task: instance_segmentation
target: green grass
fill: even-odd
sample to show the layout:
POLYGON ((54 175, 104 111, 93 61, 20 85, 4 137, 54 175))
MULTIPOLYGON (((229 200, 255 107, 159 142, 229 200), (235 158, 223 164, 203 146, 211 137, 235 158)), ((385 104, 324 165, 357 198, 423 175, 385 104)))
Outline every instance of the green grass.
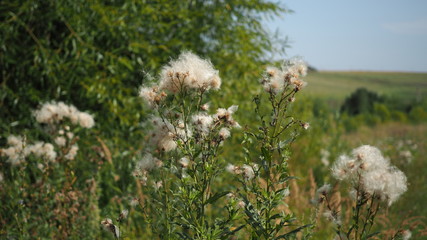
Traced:
POLYGON ((352 92, 358 88, 364 87, 369 90, 374 91, 382 95, 390 95, 403 98, 418 98, 427 96, 427 73, 412 73, 390 72, 312 72, 307 75, 306 80, 309 84, 305 90, 308 95, 322 98, 328 100, 334 100, 341 101, 352 92))
MULTIPOLYGON (((310 184, 308 170, 313 169, 316 182, 319 186, 325 182, 336 182, 329 174, 329 167, 324 167, 320 161, 320 148, 324 148, 331 152, 330 162, 333 163, 340 154, 350 152, 353 148, 366 144, 378 147, 391 161, 395 165, 405 173, 408 178, 408 191, 395 203, 389 208, 384 208, 377 226, 381 231, 385 231, 400 228, 413 229, 415 239, 427 239, 427 225, 426 212, 427 192, 425 173, 427 169, 425 160, 427 145, 426 146, 427 123, 423 122, 416 124, 397 122, 389 122, 366 126, 361 122, 359 128, 349 132, 339 129, 339 123, 332 120, 327 125, 333 128, 322 129, 324 119, 314 119, 309 122, 314 126, 306 134, 297 140, 293 147, 293 157, 290 161, 290 165, 295 175, 299 177, 299 188, 303 189, 300 194, 306 197, 310 184), (417 144, 417 149, 413 149, 413 160, 409 163, 404 163, 404 159, 398 154, 403 150, 399 150, 397 142, 409 140, 417 144), (418 223, 414 224, 415 219, 419 219, 418 223)), ((327 102, 332 111, 338 110, 345 99, 358 88, 363 87, 378 94, 410 103, 414 100, 421 101, 427 99, 427 73, 370 72, 314 72, 308 74, 305 79, 308 83, 303 95, 316 102, 327 102)), ((330 234, 329 230, 323 230, 321 226, 313 239, 323 239, 330 234)), ((301 211, 301 206, 295 203, 296 211, 301 211)), ((342 196, 346 197, 346 191, 342 191, 342 196)))

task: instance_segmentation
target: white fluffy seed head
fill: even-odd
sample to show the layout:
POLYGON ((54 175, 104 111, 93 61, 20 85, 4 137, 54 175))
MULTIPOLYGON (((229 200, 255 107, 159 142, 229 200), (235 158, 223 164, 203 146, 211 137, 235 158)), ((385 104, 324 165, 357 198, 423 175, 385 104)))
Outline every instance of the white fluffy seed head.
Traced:
POLYGON ((412 236, 412 234, 410 230, 403 230, 402 233, 402 239, 405 240, 409 240, 412 236))
POLYGON ((352 172, 354 171, 354 168, 351 168, 351 163, 353 160, 347 156, 345 155, 341 155, 333 165, 331 169, 332 175, 335 178, 339 180, 344 180, 352 176, 352 172))
POLYGON ((192 118, 193 123, 196 130, 200 132, 200 133, 204 135, 208 134, 210 130, 213 123, 213 117, 204 113, 198 113, 200 114, 193 115, 192 118))
POLYGON ((150 170, 156 167, 156 161, 158 161, 158 159, 154 157, 149 153, 146 153, 139 162, 137 162, 136 166, 137 170, 150 170))
POLYGON ((63 147, 65 146, 67 141, 65 137, 61 136, 57 136, 59 137, 56 137, 54 141, 55 141, 55 142, 59 147, 63 147))
POLYGON ((40 109, 34 111, 34 115, 37 122, 52 125, 57 124, 61 122, 65 119, 69 119, 72 124, 79 125, 84 128, 92 128, 95 123, 93 117, 89 114, 85 112, 80 112, 77 108, 72 105, 67 105, 62 102, 52 102, 50 103, 46 103, 42 105, 40 109))
POLYGON ((208 111, 210 107, 211 106, 207 103, 200 106, 200 107, 202 111, 208 111))
POLYGON ((226 171, 230 173, 235 174, 235 172, 236 166, 232 164, 228 164, 226 167, 226 171))
POLYGON ((218 134, 219 134, 220 138, 223 139, 223 140, 228 138, 229 136, 230 138, 230 131, 226 128, 221 128, 218 134))
POLYGON ((145 86, 141 87, 139 91, 139 95, 148 105, 152 107, 161 102, 167 95, 164 91, 160 91, 159 89, 160 88, 156 86, 150 87, 143 87, 145 86))
POLYGON ((250 166, 245 164, 245 165, 242 166, 244 178, 247 180, 250 180, 254 178, 255 176, 255 174, 253 168, 250 166))
POLYGON ((363 145, 363 146, 357 148, 352 151, 352 152, 353 159, 355 159, 359 161, 361 165, 360 166, 366 171, 378 169, 383 169, 387 168, 390 164, 389 160, 383 157, 382 153, 381 152, 378 148, 371 146, 367 145, 363 145))
POLYGON ((207 60, 202 59, 196 55, 190 52, 182 52, 178 59, 172 61, 166 66, 162 70, 160 74, 160 83, 159 85, 160 89, 170 91, 168 92, 176 93, 185 88, 188 89, 200 89, 207 90, 212 89, 216 90, 220 88, 221 82, 217 70, 215 70, 211 62, 207 60))
POLYGON ((239 123, 234 120, 232 116, 238 109, 238 107, 237 105, 233 105, 228 108, 229 109, 222 108, 218 108, 216 114, 213 115, 213 118, 215 122, 222 122, 227 126, 236 128, 240 128, 240 127, 239 123))
POLYGON ((15 146, 21 146, 21 148, 24 142, 22 137, 18 136, 10 135, 9 137, 8 135, 7 141, 8 145, 15 146))
POLYGON ((152 117, 151 121, 154 127, 149 134, 150 138, 149 140, 151 145, 162 151, 168 152, 176 149, 177 145, 174 139, 175 136, 179 136, 183 138, 187 135, 191 135, 191 132, 187 131, 187 132, 183 129, 178 128, 174 128, 172 124, 166 120, 164 120, 158 117, 152 117))
POLYGON ((1 154, 8 157, 8 161, 13 165, 17 165, 23 162, 28 155, 33 155, 39 158, 42 158, 49 161, 55 161, 57 154, 55 150, 53 145, 49 143, 39 142, 34 143, 36 144, 28 144, 20 137, 13 136, 8 138, 10 143, 15 144, 5 149, 1 149, 1 154))
POLYGON ((71 147, 68 152, 65 156, 66 159, 70 160, 74 160, 78 152, 79 148, 77 144, 75 144, 72 146, 71 147))
POLYGON ((184 157, 179 160, 179 164, 180 164, 182 168, 187 168, 190 162, 190 160, 186 157, 184 157))
POLYGON ((301 89, 308 84, 302 80, 301 77, 305 76, 307 72, 307 65, 302 59, 298 58, 293 58, 293 59, 285 61, 282 65, 281 69, 276 68, 270 66, 266 68, 266 73, 261 83, 262 83, 265 91, 277 94, 283 91, 286 86, 292 85, 295 87, 296 91, 301 89))
POLYGON ((92 128, 94 125, 95 124, 94 119, 91 115, 85 112, 81 112, 79 113, 78 114, 78 122, 81 127, 86 128, 92 128))
POLYGON ((332 174, 336 179, 341 180, 349 179, 353 185, 353 188, 361 187, 364 192, 372 196, 373 195, 379 196, 382 200, 388 202, 389 206, 398 199, 407 189, 407 180, 405 174, 395 167, 390 165, 390 161, 384 157, 379 149, 368 145, 364 145, 353 150, 351 157, 344 155, 340 156, 339 158, 332 167, 332 174))
POLYGON ((317 193, 321 195, 326 195, 330 192, 332 188, 330 184, 325 184, 317 190, 317 193))

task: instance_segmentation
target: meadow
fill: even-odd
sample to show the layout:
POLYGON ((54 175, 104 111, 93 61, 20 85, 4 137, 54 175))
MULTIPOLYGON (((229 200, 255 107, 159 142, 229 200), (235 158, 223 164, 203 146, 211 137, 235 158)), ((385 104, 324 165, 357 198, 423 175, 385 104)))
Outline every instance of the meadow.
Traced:
MULTIPOLYGON (((208 98, 210 104, 223 107, 230 102, 241 101, 241 107, 219 108, 210 121, 207 114, 209 106, 202 105, 202 95, 181 95, 168 99, 154 87, 141 88, 141 96, 153 106, 158 106, 160 118, 146 117, 151 124, 141 124, 143 138, 126 141, 119 148, 105 135, 87 133, 95 124, 88 114, 71 109, 78 117, 65 114, 63 119, 51 120, 42 114, 46 109, 56 108, 54 103, 33 113, 39 121, 38 130, 48 131, 50 137, 39 133, 32 136, 47 140, 53 137, 58 153, 48 161, 40 162, 39 158, 45 158, 51 146, 26 143, 19 148, 32 148, 27 152, 23 151, 25 161, 19 153, 14 160, 2 160, 2 202, 6 203, 2 211, 2 237, 23 239, 52 237, 56 238, 111 239, 176 239, 175 232, 183 239, 315 239, 346 238, 337 234, 337 222, 351 224, 353 203, 347 192, 351 184, 338 181, 331 175, 331 169, 339 157, 362 145, 376 146, 392 164, 407 176, 408 189, 392 206, 380 205, 369 239, 407 239, 407 230, 416 239, 427 239, 427 196, 426 177, 427 166, 425 162, 427 127, 424 111, 413 116, 412 111, 402 112, 403 118, 393 119, 394 103, 415 104, 420 110, 425 109, 427 74, 417 73, 335 72, 310 72, 306 78, 308 86, 300 90, 289 90, 292 97, 298 92, 297 100, 289 100, 284 108, 270 97, 271 107, 263 101, 258 83, 251 82, 248 87, 256 100, 247 94, 229 95, 234 89, 227 89, 208 98), (368 112, 353 116, 341 112, 340 107, 353 92, 362 87, 389 100, 382 105, 387 110, 368 112), (194 130, 194 142, 187 140, 187 133, 174 129, 176 136, 186 135, 177 143, 162 133, 168 124, 181 126, 180 120, 161 109, 176 109, 173 104, 183 98, 182 115, 195 111, 194 130), (270 136, 266 126, 257 129, 258 121, 275 116, 261 115, 272 110, 280 115, 280 111, 303 120, 291 121, 295 126, 283 123, 283 138, 270 136), (326 192, 319 192, 325 185, 331 192, 331 202, 341 216, 324 217, 325 205, 314 205, 313 198, 328 199, 326 192), (154 135, 167 138, 157 142, 159 148, 150 147, 154 135), (207 219, 215 216, 215 220, 204 220, 206 225, 198 225, 200 215, 207 219), (188 175, 195 179, 204 179, 204 185, 188 179, 188 175), (270 229, 268 235, 260 226, 266 223, 270 229), (257 164, 265 164, 263 159, 271 159, 269 164, 259 168, 257 164), (273 142, 277 143, 277 148, 266 151, 273 142), (200 155, 205 164, 197 165, 200 155), (197 113, 197 108, 206 108, 205 112, 197 113), (212 121, 216 127, 207 132, 212 121), (279 223, 276 218, 286 219, 279 223), (181 158, 182 151, 187 157, 181 158), (202 207, 198 206, 199 196, 202 207), (211 207, 219 203, 219 208, 211 207), (252 117, 253 112, 260 115, 252 117), (264 167, 270 172, 266 175, 264 167)), ((348 233, 351 239, 357 239, 357 233, 348 233)), ((18 136, 10 142, 24 141, 18 136)), ((170 86, 168 92, 179 91, 170 86)), ((3 148, 7 156, 10 149, 3 148)), ((276 131, 282 126, 271 128, 276 131)), ((13 126, 7 131, 14 132, 13 126)), ((218 87, 212 82, 212 88, 218 87)), ((362 239, 368 236, 361 234, 362 239)))
POLYGON ((324 99, 342 100, 358 88, 365 87, 380 94, 391 95, 402 99, 409 98, 423 98, 427 93, 427 73, 383 72, 344 72, 322 71, 318 72, 312 72, 307 77, 307 81, 311 86, 305 90, 310 95, 324 99))
POLYGON ((0 64, 1 68, 0 99, 0 239, 249 239, 253 240, 306 239, 426 239, 426 203, 425 170, 427 109, 425 73, 326 72, 307 72, 307 64, 298 57, 269 63, 265 57, 285 53, 287 42, 267 30, 263 19, 281 17, 293 12, 279 1, 130 1, 20 1, 4 0, 0 8, 0 64))
MULTIPOLYGON (((388 216, 384 215, 380 218, 383 229, 392 229, 404 224, 413 229, 424 229, 414 239, 426 239, 427 212, 425 206, 427 199, 426 175, 427 167, 425 156, 427 147, 427 123, 425 119, 417 124, 392 118, 384 122, 366 123, 363 119, 359 118, 360 125, 350 130, 340 129, 340 120, 325 123, 324 119, 312 118, 314 126, 313 132, 301 137, 300 142, 297 141, 294 147, 294 159, 290 163, 298 176, 303 176, 300 181, 306 186, 304 194, 308 194, 310 187, 314 183, 318 184, 332 179, 321 177, 327 175, 331 163, 343 152, 361 145, 367 144, 379 147, 390 160, 406 173, 408 180, 408 190, 394 206, 387 210, 388 216), (336 131, 316 130, 316 126, 321 129, 332 122, 336 131), (310 153, 313 146, 306 146, 314 143, 321 148, 315 147, 317 155, 310 153), (317 140, 310 139, 310 134, 314 134, 317 140), (326 149, 327 155, 321 154, 326 149), (324 164, 327 159, 329 164, 324 164)), ((306 77, 309 85, 306 89, 307 97, 312 101, 320 101, 327 104, 332 114, 338 114, 340 107, 348 96, 358 88, 365 88, 400 103, 412 104, 425 101, 427 93, 427 73, 378 72, 313 72, 306 77)), ((390 235, 382 237, 382 239, 391 239, 390 235)), ((367 115, 375 115, 375 113, 367 113, 367 115)), ((425 103, 422 108, 426 109, 425 103)))

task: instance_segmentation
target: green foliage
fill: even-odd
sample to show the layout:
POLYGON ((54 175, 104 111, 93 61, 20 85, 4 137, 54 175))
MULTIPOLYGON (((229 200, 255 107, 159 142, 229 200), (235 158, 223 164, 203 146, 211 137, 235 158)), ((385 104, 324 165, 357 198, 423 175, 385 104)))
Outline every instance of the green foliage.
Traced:
MULTIPOLYGON (((261 23, 263 16, 275 17, 288 11, 280 4, 262 0, 250 1, 236 0, 214 1, 165 1, 96 0, 18 1, 5 0, 0 2, 0 138, 0 146, 6 145, 4 138, 13 133, 26 135, 30 141, 42 140, 47 142, 53 140, 31 117, 31 109, 47 101, 58 100, 73 104, 94 114, 97 122, 91 133, 79 133, 82 142, 79 154, 74 163, 51 167, 55 171, 44 173, 37 166, 41 159, 31 157, 23 168, 13 168, 2 159, 0 166, 4 179, 0 184, 2 204, 0 237, 30 239, 37 237, 94 239, 99 236, 99 216, 115 219, 123 208, 130 208, 130 219, 119 227, 124 231, 124 238, 141 239, 158 234, 163 228, 151 228, 151 222, 128 201, 133 198, 144 199, 146 192, 142 193, 131 175, 135 162, 142 157, 140 150, 146 146, 146 128, 139 123, 151 112, 141 104, 136 92, 142 82, 150 82, 149 73, 156 74, 164 63, 186 48, 202 56, 208 56, 224 77, 223 89, 209 99, 215 106, 224 107, 238 102, 239 108, 236 118, 248 126, 253 126, 258 119, 252 117, 253 105, 247 96, 259 93, 257 80, 260 75, 265 56, 276 52, 275 40, 266 31, 261 23), (81 199, 60 198, 72 192, 83 195, 81 199), (38 178, 44 178, 50 187, 39 185, 38 178), (77 180, 69 188, 67 176, 77 180), (77 205, 77 215, 69 213, 77 205), (52 208, 57 212, 70 214, 54 215, 52 208)), ((330 151, 332 162, 347 145, 345 129, 355 131, 366 125, 378 125, 385 121, 409 121, 423 124, 427 119, 425 96, 425 74, 395 73, 330 73, 318 72, 308 76, 310 84, 305 93, 315 93, 320 99, 300 98, 302 103, 288 109, 290 114, 309 121, 311 126, 307 134, 302 133, 301 140, 292 145, 292 158, 283 151, 285 163, 274 166, 281 171, 292 170, 296 175, 304 178, 308 168, 313 168, 316 181, 325 181, 328 168, 319 164, 319 152, 324 148, 330 151), (351 116, 350 112, 339 115, 334 107, 339 107, 338 99, 363 86, 380 93, 384 101, 374 104, 368 93, 358 108, 367 113, 351 116)), ((224 204, 225 194, 234 188, 227 179, 220 176, 213 183, 214 189, 203 197, 209 217, 221 215, 226 219, 236 220, 236 210, 224 204), (225 208, 211 207, 215 203, 225 208)), ((256 222, 271 223, 269 227, 275 234, 282 225, 296 224, 275 236, 285 238, 301 230, 291 215, 272 214, 265 220, 257 219, 256 204, 250 205, 247 197, 245 213, 249 224, 254 227, 253 238, 265 234, 256 222), (283 219, 276 228, 271 226, 279 218, 283 219)), ((230 222, 212 220, 205 224, 205 230, 215 236, 251 237, 240 234, 243 225, 229 228, 230 222)), ((217 155, 229 157, 219 160, 233 163, 247 156, 236 150, 242 141, 233 137, 217 155)), ((425 199, 424 188, 420 192, 412 192, 394 212, 398 217, 402 209, 420 210, 425 199)), ((424 183, 422 160, 409 167, 413 173, 410 182, 420 186, 424 183)), ((274 191, 257 190, 266 201, 274 202, 283 198, 286 192, 283 187, 274 191)), ((279 157, 278 153, 270 153, 264 149, 247 147, 247 151, 254 156, 279 157)), ((308 213, 307 204, 295 211, 308 213)), ((330 232, 323 229, 322 235, 330 239, 330 232)), ((189 191, 189 195, 197 199, 199 194, 189 191)), ((284 146, 290 142, 280 141, 278 146, 284 146)), ((285 181, 289 180, 287 173, 283 173, 285 181)), ((173 226, 182 230, 187 226, 173 226)), ((105 231, 103 237, 112 237, 105 231)), ((185 216, 191 218, 198 212, 185 216)), ((160 212, 153 208, 151 213, 160 212)), ((175 156, 167 161, 177 160, 175 156)))
POLYGON ((409 118, 414 122, 419 123, 423 122, 427 122, 427 113, 426 108, 424 108, 421 106, 416 106, 411 110, 409 114, 409 118))
POLYGON ((79 127, 70 127, 69 123, 61 126, 43 126, 48 136, 43 139, 47 142, 40 142, 40 138, 33 138, 29 136, 8 136, 9 147, 0 149, 1 156, 7 156, 0 159, 1 174, 0 189, 0 199, 2 199, 2 206, 0 210, 1 236, 7 238, 30 239, 36 237, 59 239, 78 239, 83 238, 88 239, 96 237, 99 233, 98 182, 98 163, 96 155, 90 148, 93 138, 83 133, 79 127), (53 141, 59 137, 64 138, 64 144, 60 144, 53 141), (83 143, 79 152, 73 150, 77 143, 83 143), (45 152, 54 153, 53 155, 49 155, 45 152), (80 142, 79 137, 84 137, 80 142), (88 212, 92 214, 82 214, 88 212))
POLYGON ((292 213, 284 213, 285 204, 284 200, 290 195, 289 184, 295 177, 290 175, 288 161, 290 157, 290 145, 295 141, 301 129, 309 129, 309 124, 299 119, 300 116, 293 115, 293 103, 304 85, 300 78, 304 73, 289 70, 289 73, 285 69, 299 68, 296 64, 282 66, 283 77, 278 69, 267 70, 261 81, 266 92, 255 96, 254 100, 256 121, 249 125, 243 141, 245 155, 244 160, 245 165, 241 167, 232 165, 232 171, 237 175, 243 189, 239 192, 246 217, 246 221, 250 235, 250 239, 296 239, 296 234, 309 227, 313 224, 302 225, 292 213), (283 86, 273 84, 276 79, 282 82, 283 86))
POLYGON ((380 118, 382 122, 386 122, 391 120, 391 114, 388 108, 385 104, 376 103, 375 105, 374 103, 374 111, 375 115, 376 115, 380 118))
POLYGON ((144 77, 143 71, 150 72, 159 70, 161 65, 184 49, 191 50, 201 55, 209 56, 221 72, 241 77, 251 73, 247 71, 260 63, 265 54, 273 51, 273 41, 261 24, 262 15, 276 16, 286 12, 284 8, 268 1, 248 1, 230 0, 221 2, 195 1, 77 1, 62 0, 58 1, 2 1, 1 5, 0 44, 1 48, 0 61, 3 84, 0 98, 2 129, 7 129, 9 123, 19 120, 17 125, 28 128, 30 120, 23 114, 38 104, 54 99, 73 103, 79 108, 90 110, 103 119, 100 123, 102 129, 110 129, 112 125, 117 131, 100 131, 107 136, 118 134, 127 135, 137 134, 138 123, 145 112, 138 103, 136 91, 144 77))
MULTIPOLYGON (((246 89, 250 86, 248 79, 254 79, 259 73, 247 70, 256 68, 265 61, 263 57, 277 51, 276 42, 261 23, 262 18, 279 16, 288 12, 281 4, 265 0, 247 1, 237 0, 215 1, 194 0, 182 1, 144 1, 118 0, 72 1, 68 0, 48 1, 7 1, 0 1, 0 70, 1 74, 0 95, 0 134, 3 139, 10 134, 19 134, 23 133, 36 139, 41 135, 44 141, 48 136, 41 134, 30 114, 32 109, 45 102, 56 100, 71 103, 94 114, 97 123, 92 133, 99 138, 89 141, 88 146, 93 146, 101 157, 99 169, 99 203, 103 216, 115 216, 121 207, 116 196, 127 196, 136 190, 133 180, 129 177, 139 150, 144 147, 145 128, 140 123, 149 113, 137 96, 137 90, 142 82, 150 81, 149 73, 157 74, 161 66, 184 50, 190 50, 202 56, 208 56, 222 74, 229 76, 224 85, 237 89, 246 89)), ((230 89, 218 94, 218 99, 228 96, 239 96, 230 89)), ((90 175, 89 167, 81 163, 79 172, 83 175, 90 175)), ((142 230, 134 225, 135 234, 142 230)), ((4 140, 0 139, 3 146, 4 140)))

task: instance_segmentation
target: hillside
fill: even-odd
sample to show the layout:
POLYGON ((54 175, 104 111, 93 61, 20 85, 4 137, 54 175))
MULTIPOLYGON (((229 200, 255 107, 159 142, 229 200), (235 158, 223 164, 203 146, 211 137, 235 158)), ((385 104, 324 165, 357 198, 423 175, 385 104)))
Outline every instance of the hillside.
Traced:
POLYGON ((391 95, 404 98, 420 98, 427 95, 427 73, 414 73, 392 72, 336 72, 323 71, 319 72, 312 72, 307 75, 306 79, 309 84, 305 91, 312 96, 332 100, 342 100, 357 88, 365 87, 369 90, 374 91, 380 94, 391 95))

